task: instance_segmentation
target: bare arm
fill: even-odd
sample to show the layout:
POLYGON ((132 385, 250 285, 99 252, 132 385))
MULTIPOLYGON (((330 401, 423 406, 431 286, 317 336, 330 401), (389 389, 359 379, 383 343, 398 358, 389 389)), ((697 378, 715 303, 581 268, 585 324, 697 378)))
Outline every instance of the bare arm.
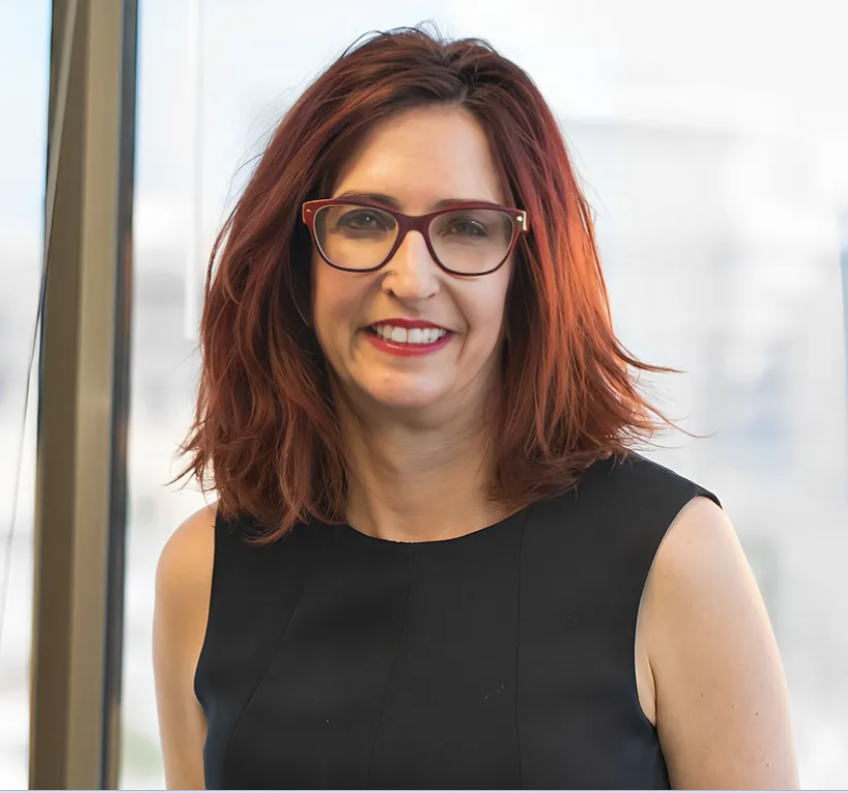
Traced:
POLYGON ((206 720, 194 693, 194 676, 206 629, 211 585, 214 545, 215 505, 199 511, 186 520, 174 533, 165 545, 157 567, 153 643, 155 680, 160 732, 168 789, 205 789, 202 759, 202 749, 206 736, 206 720))
POLYGON ((784 673, 774 635, 761 595, 733 528, 724 512, 710 500, 698 497, 685 507, 672 525, 657 554, 645 591, 646 643, 656 691, 657 727, 673 787, 690 789, 798 789, 799 783, 784 673))

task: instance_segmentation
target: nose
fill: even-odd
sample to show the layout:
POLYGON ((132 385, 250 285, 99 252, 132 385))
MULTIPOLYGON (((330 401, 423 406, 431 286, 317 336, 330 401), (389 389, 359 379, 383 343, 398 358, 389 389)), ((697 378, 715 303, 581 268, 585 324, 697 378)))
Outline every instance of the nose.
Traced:
POLYGON ((387 264, 382 284, 384 290, 392 294, 402 301, 419 301, 431 297, 439 291, 439 275, 440 269, 431 256, 422 233, 410 230, 392 258, 387 264))

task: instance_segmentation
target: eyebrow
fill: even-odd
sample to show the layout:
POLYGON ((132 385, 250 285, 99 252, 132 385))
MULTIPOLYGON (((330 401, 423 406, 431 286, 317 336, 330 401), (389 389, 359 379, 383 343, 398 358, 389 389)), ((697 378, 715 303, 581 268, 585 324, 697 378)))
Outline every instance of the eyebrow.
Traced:
MULTIPOLYGON (((355 190, 347 190, 333 198, 351 198, 383 204, 399 210, 400 208, 400 202, 395 198, 391 196, 379 193, 355 190)), ((445 198, 436 202, 431 206, 434 210, 444 208, 442 207, 473 203, 481 203, 498 204, 491 199, 477 198, 445 198)))

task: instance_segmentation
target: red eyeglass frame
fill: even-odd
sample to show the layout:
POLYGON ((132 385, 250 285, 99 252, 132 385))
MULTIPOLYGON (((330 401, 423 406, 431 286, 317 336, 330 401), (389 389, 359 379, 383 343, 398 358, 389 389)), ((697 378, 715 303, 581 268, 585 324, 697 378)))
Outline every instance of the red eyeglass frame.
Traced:
POLYGON ((340 199, 317 199, 304 202, 302 206, 302 219, 309 229, 315 247, 322 259, 331 267, 347 272, 365 273, 376 272, 386 265, 396 253, 409 231, 418 231, 424 239, 431 256, 440 268, 449 274, 460 277, 479 277, 496 271, 503 265, 512 253, 521 235, 529 230, 529 221, 526 211, 487 202, 464 202, 455 204, 424 215, 411 216, 375 203, 356 199, 338 198, 340 199), (513 221, 515 230, 507 252, 497 266, 480 273, 461 273, 446 267, 440 260, 434 249, 429 236, 428 229, 433 219, 439 216, 462 209, 485 209, 501 211, 509 216, 513 221), (356 206, 378 210, 392 216, 398 224, 398 233, 395 242, 384 260, 377 266, 370 268, 345 268, 331 262, 324 253, 317 237, 314 226, 315 216, 320 209, 333 205, 356 206))

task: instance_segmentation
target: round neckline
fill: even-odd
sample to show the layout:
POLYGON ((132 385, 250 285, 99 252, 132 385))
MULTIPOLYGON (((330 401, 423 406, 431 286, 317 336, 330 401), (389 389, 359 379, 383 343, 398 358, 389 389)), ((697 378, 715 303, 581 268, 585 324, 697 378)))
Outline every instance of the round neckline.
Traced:
POLYGON ((452 545, 476 536, 484 534, 490 534, 501 527, 522 516, 531 508, 532 504, 524 507, 494 523, 462 535, 440 539, 422 540, 400 540, 378 537, 364 533, 347 523, 337 524, 344 533, 360 538, 376 546, 407 548, 445 546, 452 545))

